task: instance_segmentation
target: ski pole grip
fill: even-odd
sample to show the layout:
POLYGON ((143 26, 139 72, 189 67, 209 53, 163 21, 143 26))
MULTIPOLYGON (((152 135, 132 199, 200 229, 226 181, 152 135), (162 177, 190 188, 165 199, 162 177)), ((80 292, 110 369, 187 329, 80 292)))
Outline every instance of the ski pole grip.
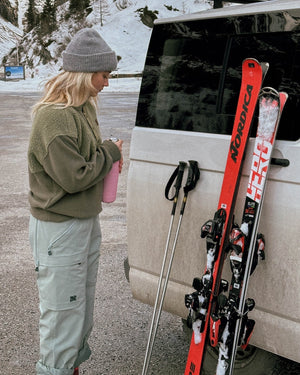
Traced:
POLYGON ((176 190, 176 195, 178 196, 179 191, 181 187, 182 183, 183 176, 185 167, 186 167, 186 163, 181 161, 179 162, 178 173, 177 178, 174 186, 176 190))
POLYGON ((189 192, 190 191, 194 189, 200 177, 200 169, 199 169, 197 161, 193 160, 189 160, 189 168, 186 183, 183 189, 184 191, 184 196, 181 207, 180 215, 183 215, 185 208, 186 203, 188 194, 189 192))
POLYGON ((184 171, 186 164, 185 162, 180 161, 179 164, 174 171, 169 180, 166 186, 165 191, 165 196, 168 200, 172 201, 178 196, 182 181, 184 171), (174 188, 175 186, 175 194, 170 199, 169 194, 170 190, 174 181, 175 181, 174 188), (176 178, 176 182, 175 180, 176 178))
POLYGON ((184 171, 186 164, 185 162, 180 161, 179 164, 178 169, 178 173, 176 181, 174 186, 176 191, 175 193, 173 206, 171 215, 175 215, 176 208, 179 194, 180 188, 181 188, 184 171))
POLYGON ((194 160, 189 160, 189 168, 188 175, 185 187, 184 186, 184 191, 187 196, 188 192, 194 189, 200 177, 200 170, 198 166, 198 162, 194 160))

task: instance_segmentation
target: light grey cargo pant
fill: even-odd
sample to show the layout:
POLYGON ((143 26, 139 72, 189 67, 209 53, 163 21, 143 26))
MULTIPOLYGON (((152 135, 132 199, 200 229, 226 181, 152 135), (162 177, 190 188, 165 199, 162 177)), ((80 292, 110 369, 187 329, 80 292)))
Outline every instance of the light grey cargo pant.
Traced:
POLYGON ((73 369, 89 358, 91 352, 87 342, 93 325, 93 317, 95 290, 99 260, 101 239, 99 216, 88 219, 74 219, 59 223, 41 221, 31 216, 29 228, 30 240, 37 272, 37 279, 40 301, 40 358, 36 366, 38 375, 73 375, 73 369))

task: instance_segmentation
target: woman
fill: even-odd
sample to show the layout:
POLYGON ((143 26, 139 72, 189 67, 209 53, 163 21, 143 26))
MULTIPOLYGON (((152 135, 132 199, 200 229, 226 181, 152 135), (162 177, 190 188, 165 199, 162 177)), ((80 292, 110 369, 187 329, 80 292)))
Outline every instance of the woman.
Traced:
POLYGON ((38 375, 54 374, 59 375, 67 375, 78 374, 78 366, 90 356, 91 352, 87 342, 93 323, 93 311, 101 238, 99 219, 103 189, 103 180, 110 170, 114 162, 120 161, 120 173, 122 168, 122 141, 102 141, 97 120, 95 104, 97 95, 108 83, 109 73, 117 67, 117 56, 94 29, 83 29, 77 33, 63 54, 63 72, 46 83, 44 96, 33 109, 34 117, 28 152, 29 179, 30 185, 29 201, 31 209, 30 226, 30 241, 35 261, 40 301, 40 358, 36 366, 38 375))

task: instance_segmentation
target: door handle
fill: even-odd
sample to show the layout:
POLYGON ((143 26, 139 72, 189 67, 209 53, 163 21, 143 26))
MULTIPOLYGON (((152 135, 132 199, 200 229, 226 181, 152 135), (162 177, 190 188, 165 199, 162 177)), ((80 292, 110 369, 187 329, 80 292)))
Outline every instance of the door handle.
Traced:
POLYGON ((271 158, 271 164, 274 165, 280 166, 283 167, 288 167, 290 165, 290 161, 288 159, 280 158, 271 158))

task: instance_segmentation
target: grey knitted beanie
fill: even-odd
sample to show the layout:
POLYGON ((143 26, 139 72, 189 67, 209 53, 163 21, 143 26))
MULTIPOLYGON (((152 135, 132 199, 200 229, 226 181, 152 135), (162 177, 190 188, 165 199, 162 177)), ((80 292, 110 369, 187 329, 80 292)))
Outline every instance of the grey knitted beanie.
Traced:
POLYGON ((89 72, 112 71, 116 69, 117 65, 117 60, 116 55, 101 37, 98 32, 90 28, 85 28, 76 33, 74 37, 65 50, 62 55, 63 59, 63 70, 71 72, 89 72))

